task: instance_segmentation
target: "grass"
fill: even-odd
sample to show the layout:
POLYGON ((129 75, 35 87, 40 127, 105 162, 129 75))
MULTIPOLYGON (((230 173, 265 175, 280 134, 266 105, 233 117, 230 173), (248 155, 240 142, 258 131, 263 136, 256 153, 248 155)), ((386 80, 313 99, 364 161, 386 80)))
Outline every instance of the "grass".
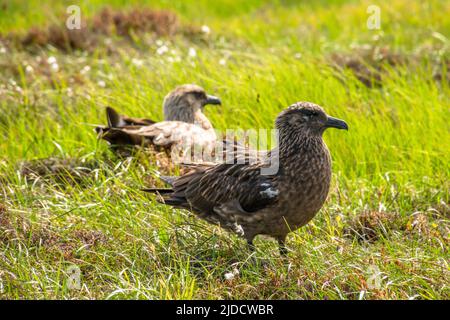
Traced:
MULTIPOLYGON (((450 10, 449 3, 394 0, 381 5, 382 30, 366 30, 368 1, 214 1, 160 1, 148 1, 146 7, 171 10, 179 15, 181 28, 208 25, 212 33, 193 36, 179 34, 169 37, 135 33, 131 41, 114 35, 101 37, 102 43, 91 50, 63 52, 52 47, 26 48, 0 40, 0 68, 0 190, 0 299, 55 299, 214 299, 221 298, 244 299, 449 299, 448 254, 449 237, 450 91, 446 74, 449 60, 450 10), (222 108, 208 107, 207 114, 216 128, 271 128, 278 112, 296 100, 312 101, 323 106, 329 114, 347 120, 349 132, 328 132, 324 135, 333 157, 333 185, 325 206, 311 223, 288 236, 289 257, 286 262, 279 258, 276 242, 258 237, 256 262, 250 259, 243 240, 201 221, 186 212, 162 206, 139 190, 143 186, 154 184, 155 159, 139 151, 134 158, 117 158, 95 135, 90 124, 104 123, 104 107, 110 104, 126 114, 162 118, 161 101, 168 91, 181 83, 196 83, 223 100, 222 108), (408 63, 391 66, 379 61, 381 85, 365 86, 350 69, 337 70, 332 64, 333 56, 357 57, 365 46, 373 49, 388 48, 390 53, 408 58, 408 63), (51 157, 54 161, 43 174, 35 162, 27 164, 40 175, 21 170, 24 161, 51 157), (70 289, 67 269, 74 264, 81 269, 81 289, 70 289), (55 57, 60 70, 51 73, 48 58, 55 57), (170 48, 168 53, 157 55, 161 40, 170 48), (108 39, 111 50, 107 50, 104 40, 108 39), (195 48, 195 58, 187 53, 195 48), (55 172, 55 162, 63 168, 55 172), (437 81, 436 72, 445 75, 437 81)), ((64 14, 66 2, 7 1, 0 10, 0 34, 22 37, 31 26, 44 26, 64 14)), ((92 17, 107 4, 100 1, 80 1, 83 16, 92 17)), ((134 2, 114 0, 107 3, 118 10, 136 7, 134 2)))

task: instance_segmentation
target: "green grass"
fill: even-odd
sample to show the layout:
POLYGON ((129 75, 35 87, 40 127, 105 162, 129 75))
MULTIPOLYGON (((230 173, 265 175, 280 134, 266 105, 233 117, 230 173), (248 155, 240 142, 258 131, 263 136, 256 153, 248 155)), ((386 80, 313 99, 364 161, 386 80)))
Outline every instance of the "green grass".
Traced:
MULTIPOLYGON (((191 1, 147 1, 147 7, 168 9, 178 13, 183 26, 208 24, 212 32, 201 41, 179 35, 163 39, 174 52, 160 56, 155 53, 158 46, 152 37, 136 38, 134 43, 113 37, 115 52, 109 55, 101 45, 93 53, 75 52, 65 53, 50 47, 31 51, 9 46, 0 57, 0 153, 0 299, 64 298, 214 299, 218 298, 373 299, 446 299, 450 298, 448 256, 449 243, 450 103, 449 81, 432 79, 437 67, 446 72, 444 61, 449 61, 450 9, 449 3, 396 0, 381 5, 382 30, 366 30, 368 1, 191 1), (139 188, 154 183, 154 159, 141 152, 132 159, 117 159, 102 141, 97 140, 90 124, 104 123, 104 106, 111 105, 126 114, 162 118, 161 101, 169 90, 182 83, 196 83, 223 100, 223 107, 208 107, 207 114, 217 129, 271 128, 278 112, 295 101, 311 101, 322 105, 329 114, 346 120, 351 130, 326 132, 325 138, 333 157, 333 186, 325 206, 311 223, 288 236, 289 256, 285 262, 279 257, 276 242, 263 238, 257 238, 256 262, 250 259, 243 240, 197 219, 186 212, 157 204, 152 197, 142 193, 139 188), (352 53, 355 45, 386 46, 398 54, 416 58, 414 63, 390 68, 383 74, 382 87, 367 88, 348 69, 338 73, 330 64, 332 54, 352 53), (47 157, 74 159, 83 165, 95 167, 93 172, 76 176, 80 169, 71 169, 60 177, 26 178, 18 168, 22 161, 47 157), (67 284, 67 268, 74 264, 82 270, 81 290, 70 289, 67 284), (45 60, 53 55, 61 69, 47 78, 37 60, 38 56, 45 60), (369 285, 374 270, 380 270, 381 283, 376 289, 369 285), (227 281, 224 274, 239 270, 233 279, 227 281), (196 48, 197 57, 188 57, 189 48, 196 48), (361 240, 356 232, 370 235, 370 240, 361 240), (25 72, 27 64, 33 66, 33 73, 25 72), (89 66, 91 71, 81 74, 84 66, 89 66), (360 226, 369 223, 370 231, 360 226)), ((0 14, 0 33, 24 33, 32 26, 42 26, 65 12, 65 6, 74 2, 7 1, 0 14)), ((106 5, 100 1, 81 1, 82 15, 90 16, 106 5)), ((136 4, 128 1, 108 1, 114 8, 133 8, 136 4)))

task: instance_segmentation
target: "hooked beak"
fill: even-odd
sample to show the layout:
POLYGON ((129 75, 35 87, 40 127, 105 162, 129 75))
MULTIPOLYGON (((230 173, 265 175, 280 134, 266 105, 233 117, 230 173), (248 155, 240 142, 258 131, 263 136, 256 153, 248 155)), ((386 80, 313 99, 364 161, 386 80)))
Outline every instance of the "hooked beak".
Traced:
POLYGON ((206 100, 205 105, 211 104, 212 105, 221 105, 221 101, 218 97, 210 95, 207 95, 207 99, 206 100))
POLYGON ((339 129, 343 129, 348 130, 348 126, 346 122, 344 121, 343 120, 328 116, 326 124, 326 128, 330 128, 330 127, 339 129))

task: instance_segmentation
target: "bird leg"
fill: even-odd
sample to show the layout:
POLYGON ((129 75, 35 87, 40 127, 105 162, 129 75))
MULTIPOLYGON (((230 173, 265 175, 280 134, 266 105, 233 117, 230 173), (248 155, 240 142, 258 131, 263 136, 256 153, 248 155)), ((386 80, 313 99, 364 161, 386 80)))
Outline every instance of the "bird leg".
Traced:
POLYGON ((278 241, 280 254, 282 257, 286 257, 288 252, 287 248, 285 244, 285 237, 281 238, 279 238, 278 241))
POLYGON ((247 246, 248 248, 251 252, 252 254, 255 250, 255 245, 253 244, 253 240, 247 240, 247 246))

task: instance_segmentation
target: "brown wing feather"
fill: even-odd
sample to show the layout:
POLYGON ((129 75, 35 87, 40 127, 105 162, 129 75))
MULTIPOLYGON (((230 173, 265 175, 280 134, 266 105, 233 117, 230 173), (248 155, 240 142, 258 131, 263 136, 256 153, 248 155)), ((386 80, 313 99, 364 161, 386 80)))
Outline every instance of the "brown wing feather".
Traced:
POLYGON ((126 126, 115 128, 105 128, 97 127, 97 132, 101 133, 100 137, 115 145, 125 144, 140 145, 148 143, 164 147, 169 147, 175 144, 192 141, 199 144, 205 144, 212 140, 208 136, 204 134, 204 130, 192 124, 176 121, 164 121, 148 126, 126 126))
POLYGON ((242 210, 249 213, 257 211, 276 202, 278 193, 273 176, 265 176, 260 174, 262 163, 249 165, 241 164, 223 164, 207 167, 203 166, 175 180, 173 184, 173 193, 169 196, 165 198, 165 203, 186 208, 191 208, 196 212, 202 215, 213 215, 218 208, 222 206, 236 201, 241 206, 235 210, 242 210))

